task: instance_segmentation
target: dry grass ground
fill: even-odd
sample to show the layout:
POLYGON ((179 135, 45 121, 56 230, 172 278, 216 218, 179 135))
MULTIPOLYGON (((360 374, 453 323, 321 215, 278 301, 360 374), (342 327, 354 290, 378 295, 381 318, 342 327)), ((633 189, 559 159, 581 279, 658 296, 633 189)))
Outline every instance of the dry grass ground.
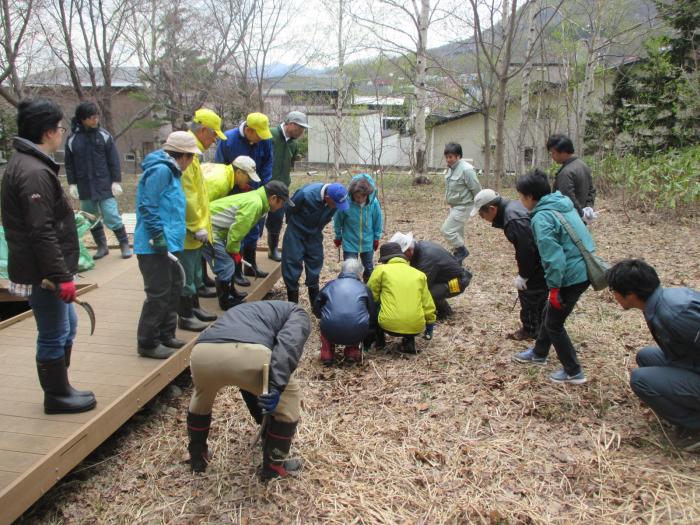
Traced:
MULTIPOLYGON (((247 446, 256 429, 235 389, 222 391, 216 403, 210 445, 215 455, 206 475, 192 475, 186 464, 185 418, 190 389, 178 398, 161 398, 161 409, 130 424, 25 515, 24 523, 478 523, 700 523, 700 457, 674 451, 663 433, 671 431, 633 396, 627 383, 636 350, 652 341, 639 311, 622 312, 608 293, 588 290, 567 324, 590 382, 582 386, 559 386, 548 382, 547 375, 557 364, 554 358, 544 370, 511 364, 511 355, 525 346, 503 337, 518 326, 512 279, 516 273, 512 248, 501 232, 476 219, 468 224, 469 266, 475 276, 466 293, 451 301, 457 314, 448 324, 438 324, 433 341, 419 340, 419 356, 370 352, 361 366, 325 368, 319 364, 317 323, 297 373, 305 390, 302 419, 293 452, 304 460, 304 470, 297 478, 262 484, 254 476, 261 454, 247 446)), ((640 255, 656 266, 665 285, 700 287, 700 226, 694 220, 616 213, 616 201, 601 199, 600 208, 606 208, 593 230, 601 255, 610 260, 640 255)), ((412 230, 417 237, 441 241, 439 226, 446 215, 441 184, 416 188, 388 177, 385 186, 386 233, 412 230)), ((326 233, 324 283, 340 269, 331 235, 326 233)), ((283 287, 278 283, 273 295, 283 298, 283 287)))

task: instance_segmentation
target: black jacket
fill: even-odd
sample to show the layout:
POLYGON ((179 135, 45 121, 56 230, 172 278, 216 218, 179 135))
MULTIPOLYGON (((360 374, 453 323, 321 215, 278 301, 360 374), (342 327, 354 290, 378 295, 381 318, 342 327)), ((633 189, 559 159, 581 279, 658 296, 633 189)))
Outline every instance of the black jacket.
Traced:
POLYGON ((14 138, 13 145, 16 152, 7 164, 0 192, 0 204, 4 229, 9 250, 8 271, 11 281, 23 284, 39 284, 45 277, 57 283, 71 281, 77 270, 79 254, 78 238, 73 211, 62 189, 58 176, 59 166, 31 142, 20 138, 14 138))
POLYGON ((411 266, 423 272, 427 277, 428 288, 437 283, 446 283, 451 280, 462 276, 463 268, 451 253, 438 244, 430 241, 421 240, 423 241, 416 241, 413 255, 410 262, 411 266))
POLYGON ((585 207, 594 207, 596 192, 593 182, 590 168, 581 160, 577 156, 572 156, 566 161, 557 172, 553 186, 553 191, 559 191, 564 195, 571 199, 580 216, 583 215, 582 209, 585 207))
POLYGON ((371 327, 376 326, 376 308, 371 291, 355 274, 347 273, 342 273, 339 277, 325 285, 318 295, 313 308, 314 315, 320 319, 320 330, 333 344, 352 345, 360 343, 367 335, 371 327))
POLYGON ((284 301, 258 301, 242 304, 228 310, 212 325, 199 336, 198 343, 211 343, 238 342, 260 344, 271 349, 270 372, 269 386, 281 391, 285 389, 291 375, 297 367, 311 329, 308 314, 297 304, 284 301))
POLYGON ((121 176, 119 154, 112 136, 104 128, 86 128, 81 124, 77 124, 72 127, 72 132, 66 141, 65 148, 65 167, 68 183, 77 185, 80 199, 85 200, 102 200, 113 197, 111 186, 113 182, 121 182, 121 176))
POLYGON ((492 223, 493 227, 503 229, 506 237, 515 247, 518 270, 519 275, 528 280, 527 285, 529 289, 545 288, 544 272, 536 245, 533 237, 529 212, 519 201, 501 198, 497 202, 498 212, 492 223))

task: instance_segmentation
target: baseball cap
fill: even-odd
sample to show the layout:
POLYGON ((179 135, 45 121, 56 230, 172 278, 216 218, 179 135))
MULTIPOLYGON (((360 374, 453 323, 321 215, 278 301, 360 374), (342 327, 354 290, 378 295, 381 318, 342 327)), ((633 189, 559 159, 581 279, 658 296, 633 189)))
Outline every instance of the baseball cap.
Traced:
POLYGON ((246 172, 252 181, 257 182, 261 180, 256 172, 256 163, 251 157, 247 156, 237 156, 232 163, 233 166, 246 172))
POLYGON ((307 117, 303 112, 297 111, 292 111, 288 113, 285 122, 290 123, 294 123, 306 129, 310 128, 307 117))
POLYGON ((256 112, 248 114, 246 121, 246 125, 255 131, 262 140, 266 140, 272 137, 269 127, 269 121, 267 116, 261 113, 256 112))
POLYGON ((389 242, 396 243, 400 245, 402 253, 409 249, 413 241, 413 236, 412 232, 405 234, 401 232, 396 232, 391 238, 389 242))
POLYGON ((474 200, 474 204, 473 208, 470 213, 470 217, 473 217, 478 214, 479 210, 484 206, 490 203, 499 197, 499 194, 495 191, 491 189, 483 189, 477 193, 474 200))
POLYGON ((221 128, 222 120, 215 112, 207 108, 199 108, 194 115, 193 122, 197 123, 214 131, 219 139, 226 140, 227 136, 223 133, 221 128))
POLYGON ((170 134, 163 146, 164 150, 181 153, 187 153, 196 155, 201 153, 197 145, 196 140, 194 135, 188 132, 182 131, 175 131, 170 134))
POLYGON ((264 185, 267 191, 266 193, 269 195, 274 195, 285 200, 288 206, 293 207, 295 206, 294 202, 289 198, 289 191, 287 185, 280 181, 276 180, 272 180, 264 185))
POLYGON ((337 211, 344 211, 348 209, 350 205, 347 197, 348 197, 346 188, 340 183, 333 183, 329 184, 326 190, 326 195, 335 203, 337 211))

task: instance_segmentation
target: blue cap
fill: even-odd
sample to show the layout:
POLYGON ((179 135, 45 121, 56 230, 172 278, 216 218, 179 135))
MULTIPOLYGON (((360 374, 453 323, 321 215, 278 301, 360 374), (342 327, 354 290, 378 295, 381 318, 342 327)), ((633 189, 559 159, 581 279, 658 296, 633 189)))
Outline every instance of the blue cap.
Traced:
POLYGON ((348 196, 346 188, 342 184, 338 183, 333 183, 328 186, 326 190, 326 195, 335 203, 337 211, 344 211, 348 209, 350 205, 348 200, 348 196))

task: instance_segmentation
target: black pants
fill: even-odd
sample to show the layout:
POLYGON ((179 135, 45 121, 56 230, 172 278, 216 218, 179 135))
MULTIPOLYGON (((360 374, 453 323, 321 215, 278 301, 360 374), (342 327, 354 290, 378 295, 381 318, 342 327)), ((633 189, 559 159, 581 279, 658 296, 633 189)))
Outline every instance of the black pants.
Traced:
POLYGON ((282 229, 283 222, 285 214, 286 202, 284 207, 274 212, 268 212, 266 222, 266 226, 268 235, 273 234, 279 235, 282 229))
POLYGON ((146 348, 154 348, 162 341, 175 336, 177 320, 177 307, 183 284, 182 276, 175 262, 169 260, 166 254, 146 254, 137 256, 140 271, 143 277, 146 298, 142 308, 137 331, 137 338, 139 346, 146 348))
POLYGON ((552 307, 551 303, 547 302, 543 311, 542 324, 534 348, 535 354, 540 357, 546 357, 553 344, 558 358, 567 374, 574 375, 582 371, 577 358, 575 349, 564 326, 566 320, 573 310, 578 299, 589 286, 589 281, 585 282, 566 287, 560 288, 560 301, 562 308, 558 310, 552 307))
POLYGON ((524 329, 530 334, 536 337, 539 333, 544 309, 546 305, 548 297, 548 292, 547 288, 529 289, 522 291, 518 291, 518 294, 521 307, 520 312, 520 319, 524 329))
POLYGON ((433 283, 429 289, 434 301, 436 303, 447 298, 456 296, 464 292, 465 289, 469 286, 472 276, 472 274, 464 268, 461 275, 447 282, 433 283))

